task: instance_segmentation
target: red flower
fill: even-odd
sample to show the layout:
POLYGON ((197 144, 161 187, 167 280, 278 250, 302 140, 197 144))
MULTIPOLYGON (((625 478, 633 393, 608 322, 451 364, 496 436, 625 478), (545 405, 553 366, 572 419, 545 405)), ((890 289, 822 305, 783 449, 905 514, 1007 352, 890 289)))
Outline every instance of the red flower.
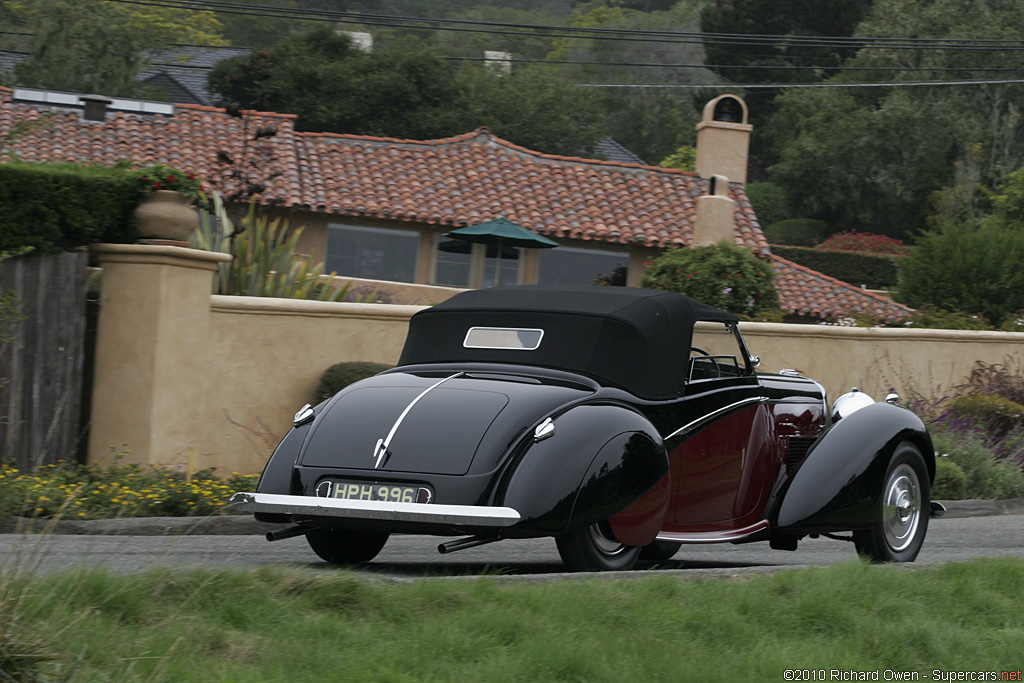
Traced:
POLYGON ((173 183, 177 181, 177 177, 172 174, 168 174, 166 178, 167 182, 169 183, 173 183))
POLYGON ((155 189, 159 189, 162 187, 162 183, 158 180, 153 182, 153 188, 155 189))

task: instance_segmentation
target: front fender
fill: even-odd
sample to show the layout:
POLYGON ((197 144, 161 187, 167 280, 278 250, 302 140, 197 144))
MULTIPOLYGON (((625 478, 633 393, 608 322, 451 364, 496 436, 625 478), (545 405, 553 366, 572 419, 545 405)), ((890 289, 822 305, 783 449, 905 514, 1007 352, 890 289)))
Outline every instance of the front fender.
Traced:
MULTIPOLYGON (((657 432, 644 416, 622 406, 607 404, 588 404, 577 406, 554 418, 555 432, 553 436, 531 444, 511 464, 503 478, 497 497, 497 504, 517 509, 522 517, 521 528, 556 534, 607 519, 628 509, 667 476, 668 458, 657 432)), ((668 502, 667 486, 660 500, 650 501, 628 522, 628 527, 640 526, 660 525, 668 502)), ((658 532, 656 527, 647 542, 658 532)))
POLYGON ((837 422, 815 442, 791 479, 777 507, 776 528, 784 532, 811 533, 868 528, 875 520, 884 478, 893 452, 902 441, 910 441, 920 449, 928 469, 930 479, 934 480, 935 468, 934 450, 925 426, 915 414, 903 407, 886 403, 876 403, 865 407, 837 422))

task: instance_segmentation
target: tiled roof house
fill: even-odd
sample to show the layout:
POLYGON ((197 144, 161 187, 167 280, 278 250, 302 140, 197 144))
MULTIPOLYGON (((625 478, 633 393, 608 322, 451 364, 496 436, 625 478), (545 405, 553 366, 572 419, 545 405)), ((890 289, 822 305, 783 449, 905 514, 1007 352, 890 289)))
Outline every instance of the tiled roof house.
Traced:
MULTIPOLYGON (((911 311, 883 297, 828 277, 772 255, 741 182, 729 182, 737 170, 720 175, 717 191, 705 167, 703 175, 637 164, 547 155, 514 145, 483 129, 450 138, 426 141, 297 132, 291 115, 251 112, 247 114, 249 130, 274 125, 277 135, 257 141, 262 173, 280 173, 268 181, 263 198, 287 210, 291 225, 305 225, 301 247, 324 257, 326 269, 350 278, 454 287, 479 287, 496 283, 587 283, 616 273, 625 284, 638 285, 644 264, 665 248, 690 246, 725 236, 772 261, 784 309, 796 315, 821 319, 861 313, 896 321, 911 311), (503 217, 560 243, 557 249, 504 249, 500 255, 483 246, 451 241, 445 231, 503 217)), ((201 105, 152 103, 113 99, 101 120, 85 120, 78 95, 0 88, 0 136, 18 122, 46 117, 46 123, 7 144, 23 161, 57 160, 109 164, 128 158, 144 165, 161 161, 219 183, 223 169, 216 160, 221 149, 239 156, 243 148, 243 122, 220 109, 201 105)), ((724 122, 714 132, 727 134, 746 125, 724 122)), ((698 172, 702 164, 698 135, 698 172)))

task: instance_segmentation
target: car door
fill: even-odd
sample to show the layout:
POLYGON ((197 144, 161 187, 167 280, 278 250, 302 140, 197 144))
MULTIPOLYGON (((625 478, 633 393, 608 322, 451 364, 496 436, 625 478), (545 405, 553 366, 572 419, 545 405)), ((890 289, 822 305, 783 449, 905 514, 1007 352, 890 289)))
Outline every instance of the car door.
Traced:
POLYGON ((774 454, 771 449, 771 428, 766 396, 735 326, 719 323, 701 323, 695 331, 690 367, 678 413, 679 426, 667 442, 670 460, 672 521, 677 525, 713 525, 716 529, 733 520, 739 525, 759 516, 771 486, 774 454))

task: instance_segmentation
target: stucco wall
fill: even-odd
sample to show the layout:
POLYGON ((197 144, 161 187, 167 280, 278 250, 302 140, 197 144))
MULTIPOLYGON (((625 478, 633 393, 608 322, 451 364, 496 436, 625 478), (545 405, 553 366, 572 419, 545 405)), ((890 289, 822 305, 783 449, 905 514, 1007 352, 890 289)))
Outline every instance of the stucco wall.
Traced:
MULTIPOLYGON (((294 412, 306 402, 312 402, 319 377, 331 364, 351 360, 396 363, 410 318, 421 306, 333 303, 209 295, 210 279, 219 255, 174 247, 130 245, 98 245, 95 249, 104 266, 96 360, 90 452, 91 461, 108 462, 114 450, 125 452, 127 461, 172 467, 185 466, 192 452, 197 468, 213 468, 220 474, 260 472, 272 448, 288 429, 294 412)), ((873 329, 755 323, 741 325, 751 353, 761 356, 761 370, 796 369, 824 384, 832 399, 855 385, 880 400, 894 386, 904 397, 913 392, 939 397, 965 379, 975 361, 1002 362, 1024 351, 1024 334, 900 329, 873 329)))

